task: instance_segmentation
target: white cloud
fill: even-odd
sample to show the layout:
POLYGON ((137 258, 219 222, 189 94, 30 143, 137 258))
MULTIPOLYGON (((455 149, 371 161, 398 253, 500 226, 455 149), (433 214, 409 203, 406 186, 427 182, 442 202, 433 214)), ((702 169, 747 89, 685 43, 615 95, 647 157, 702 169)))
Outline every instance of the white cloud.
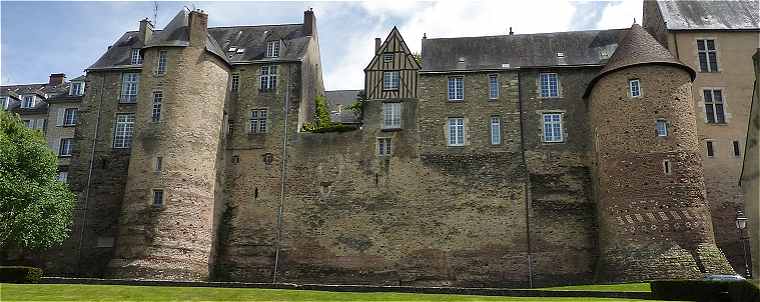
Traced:
POLYGON ((643 8, 642 0, 625 0, 621 1, 612 2, 611 5, 606 6, 602 14, 602 17, 596 25, 597 28, 629 28, 633 23, 635 17, 637 24, 642 24, 643 8))

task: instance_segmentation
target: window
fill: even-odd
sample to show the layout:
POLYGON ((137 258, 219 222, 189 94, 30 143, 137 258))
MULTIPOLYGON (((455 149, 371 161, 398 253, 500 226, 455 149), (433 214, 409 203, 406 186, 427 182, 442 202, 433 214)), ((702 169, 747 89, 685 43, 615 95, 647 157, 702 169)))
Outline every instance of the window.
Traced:
POLYGON ((70 95, 77 95, 75 96, 83 95, 84 91, 84 82, 71 82, 71 86, 70 95))
POLYGON ((656 133, 658 137, 664 137, 668 136, 668 124, 666 120, 662 119, 658 119, 657 121, 656 119, 656 133))
POLYGON ((558 85, 558 75, 555 73, 540 73, 540 96, 545 98, 552 97, 558 97, 559 95, 558 90, 559 92, 558 85))
POLYGON ((132 49, 131 56, 131 64, 133 65, 142 64, 142 58, 140 55, 140 49, 136 48, 134 49, 132 49))
POLYGON ((377 141, 378 151, 378 155, 383 156, 387 156, 391 155, 392 146, 391 142, 391 138, 378 138, 377 141))
POLYGON ((561 114, 557 113, 547 113, 543 115, 543 128, 544 133, 543 142, 563 142, 562 116, 561 114))
POLYGON ((67 171, 60 171, 58 174, 57 180, 64 183, 67 183, 68 173, 67 171))
POLYGON ((703 72, 718 72, 717 55, 715 44, 715 40, 697 40, 698 55, 699 59, 700 71, 703 72))
POLYGON ((25 127, 30 129, 34 128, 34 120, 23 120, 22 122, 24 123, 25 127))
POLYGON ((491 118, 490 125, 491 143, 492 145, 496 145, 501 144, 501 118, 498 116, 492 116, 491 118))
POLYGON ((740 157, 741 153, 740 152, 740 145, 739 141, 733 141, 733 145, 732 143, 733 149, 733 153, 735 157, 740 157))
POLYGON ((122 77, 122 89, 120 102, 124 103, 136 103, 137 99, 138 90, 139 82, 139 73, 124 73, 122 77))
POLYGON ((277 65, 266 65, 261 67, 261 87, 260 89, 264 91, 275 90, 277 81, 277 65))
POLYGON ((279 57, 280 45, 280 41, 278 40, 276 41, 271 41, 267 42, 266 57, 279 57))
POLYGON ((499 96, 499 86, 498 75, 494 74, 490 75, 489 76, 489 99, 497 99, 499 96))
POLYGON ((716 89, 704 89, 705 114, 707 119, 707 123, 716 124, 721 124, 725 123, 724 101, 722 95, 722 90, 716 89))
POLYGON ((128 113, 124 114, 116 114, 116 125, 114 133, 114 137, 113 148, 129 148, 131 145, 133 130, 135 118, 133 113, 128 113))
POLYGON ((153 192, 153 206, 160 207, 164 205, 164 191, 160 189, 154 189, 153 192))
POLYGON ((63 125, 66 126, 71 126, 75 125, 78 119, 78 109, 76 108, 66 108, 64 112, 64 116, 63 125))
POLYGON ((448 77, 448 99, 451 101, 460 101, 464 99, 463 90, 463 77, 459 76, 460 77, 448 77))
POLYGON ((641 95, 640 84, 640 80, 636 79, 632 79, 634 80, 629 80, 629 96, 632 97, 640 97, 641 95))
POLYGON ((257 109, 251 111, 250 128, 249 133, 267 133, 267 121, 268 109, 257 109))
POLYGON ((157 74, 162 75, 166 73, 167 63, 167 51, 163 50, 160 50, 158 54, 157 70, 157 74))
POLYGON ((23 101, 21 105, 21 108, 33 108, 35 104, 35 96, 33 95, 26 95, 28 96, 24 96, 23 101))
POLYGON ((71 156, 72 152, 73 144, 73 139, 71 138, 63 138, 60 140, 59 151, 59 156, 71 156))
POLYGON ((0 105, 2 108, 3 109, 8 109, 10 101, 10 97, 0 97, 0 105))
POLYGON ((383 72, 383 89, 386 90, 398 90, 399 88, 399 71, 385 71, 387 72, 383 72))
POLYGON ((157 156, 155 160, 155 164, 154 169, 155 172, 159 172, 162 171, 162 163, 163 157, 159 156, 157 156))
POLYGON ((231 91, 234 92, 238 92, 239 88, 239 81, 240 77, 239 74, 234 74, 232 75, 231 84, 231 91))
POLYGON ((397 129, 401 128, 401 103, 383 103, 383 129, 397 129))
POLYGON ((713 157, 715 156, 714 149, 714 142, 712 141, 708 141, 706 142, 707 152, 707 156, 709 157, 713 157))
POLYGON ((385 63, 392 62, 393 60, 394 54, 392 53, 387 53, 383 54, 383 62, 385 63))
POLYGON ((448 118, 448 146, 464 146, 464 137, 465 139, 464 132, 465 130, 464 125, 464 118, 448 118))
POLYGON ((152 114, 152 122, 159 122, 161 118, 161 111, 163 95, 161 91, 154 91, 153 93, 152 114))
POLYGON ((670 160, 665 159, 664 161, 663 159, 663 171, 665 175, 671 175, 671 164, 670 160))

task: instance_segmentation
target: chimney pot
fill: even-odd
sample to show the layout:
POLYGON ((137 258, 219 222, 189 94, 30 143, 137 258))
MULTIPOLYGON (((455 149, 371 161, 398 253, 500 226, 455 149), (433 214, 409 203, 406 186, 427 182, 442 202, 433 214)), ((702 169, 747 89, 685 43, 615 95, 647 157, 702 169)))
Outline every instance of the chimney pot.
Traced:
POLYGON ((59 85, 63 83, 65 79, 65 74, 63 73, 53 73, 55 74, 50 74, 49 78, 49 82, 48 85, 52 85, 53 86, 59 85))

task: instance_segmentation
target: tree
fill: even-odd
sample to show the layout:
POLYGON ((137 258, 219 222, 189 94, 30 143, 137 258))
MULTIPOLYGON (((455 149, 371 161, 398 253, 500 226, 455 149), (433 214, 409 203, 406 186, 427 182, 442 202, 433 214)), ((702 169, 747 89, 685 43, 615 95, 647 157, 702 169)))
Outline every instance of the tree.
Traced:
POLYGON ((72 213, 75 202, 75 196, 68 188, 66 184, 57 180, 57 157, 48 147, 42 133, 38 130, 26 128, 16 114, 0 110, 0 249, 5 250, 9 248, 29 249, 48 248, 62 243, 68 236, 72 222, 72 213))

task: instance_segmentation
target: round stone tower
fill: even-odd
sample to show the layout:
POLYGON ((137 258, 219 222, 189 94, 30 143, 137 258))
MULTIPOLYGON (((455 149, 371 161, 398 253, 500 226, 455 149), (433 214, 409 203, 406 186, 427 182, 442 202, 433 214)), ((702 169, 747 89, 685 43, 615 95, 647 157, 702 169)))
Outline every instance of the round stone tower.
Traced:
POLYGON ((692 83, 696 71, 677 60, 647 32, 635 23, 606 65, 591 82, 586 92, 591 119, 594 171, 594 192, 597 203, 600 255, 597 280, 608 281, 702 278, 704 274, 733 273, 727 261, 715 244, 709 208, 705 198, 705 188, 692 92, 692 83))
POLYGON ((212 259, 214 207, 221 189, 218 178, 221 165, 222 129, 229 71, 229 67, 220 48, 207 33, 207 15, 201 11, 182 11, 161 31, 154 34, 141 50, 144 58, 140 78, 138 99, 135 109, 128 177, 123 202, 115 254, 110 266, 113 277, 130 278, 204 280, 208 278, 212 259))

